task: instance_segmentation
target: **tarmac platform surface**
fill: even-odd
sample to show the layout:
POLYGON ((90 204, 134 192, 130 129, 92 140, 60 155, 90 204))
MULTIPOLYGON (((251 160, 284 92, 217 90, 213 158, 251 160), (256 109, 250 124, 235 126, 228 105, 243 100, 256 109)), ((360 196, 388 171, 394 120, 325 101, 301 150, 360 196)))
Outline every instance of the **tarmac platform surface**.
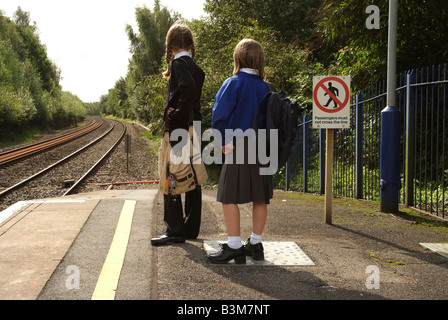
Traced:
MULTIPOLYGON (((448 241, 448 223, 428 225, 424 220, 418 223, 401 214, 387 214, 379 212, 379 205, 371 202, 342 199, 333 199, 333 224, 324 223, 324 199, 320 196, 306 195, 277 191, 268 208, 268 220, 263 237, 267 260, 261 263, 248 259, 247 265, 213 265, 206 259, 207 255, 227 239, 221 204, 216 202, 216 190, 203 190, 202 224, 199 238, 180 244, 158 247, 151 246, 150 239, 164 233, 163 214, 163 198, 155 186, 147 189, 102 191, 50 199, 21 202, 0 213, 0 300, 285 300, 405 300, 448 300, 448 258, 446 250, 448 241)), ((251 233, 251 204, 240 206, 241 214, 242 237, 245 241, 251 233)))

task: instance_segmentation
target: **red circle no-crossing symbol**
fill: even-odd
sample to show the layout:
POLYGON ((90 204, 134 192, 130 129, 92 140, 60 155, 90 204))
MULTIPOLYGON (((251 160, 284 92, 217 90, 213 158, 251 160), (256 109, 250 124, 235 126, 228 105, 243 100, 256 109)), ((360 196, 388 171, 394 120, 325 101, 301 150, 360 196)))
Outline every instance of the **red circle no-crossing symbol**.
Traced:
MULTIPOLYGON (((342 110, 347 104, 350 98, 349 89, 346 83, 341 79, 337 77, 326 77, 318 82, 314 89, 313 95, 314 101, 317 107, 326 113, 335 113, 342 110), (343 89, 344 93, 344 101, 339 100, 338 96, 334 93, 334 86, 327 87, 323 84, 330 81, 334 81, 341 85, 343 89), (324 96, 328 95, 328 99, 332 100, 335 105, 333 108, 323 105, 322 101, 319 101, 318 96, 318 92, 321 88, 325 91, 324 96)), ((322 95, 320 98, 322 99, 322 95)))

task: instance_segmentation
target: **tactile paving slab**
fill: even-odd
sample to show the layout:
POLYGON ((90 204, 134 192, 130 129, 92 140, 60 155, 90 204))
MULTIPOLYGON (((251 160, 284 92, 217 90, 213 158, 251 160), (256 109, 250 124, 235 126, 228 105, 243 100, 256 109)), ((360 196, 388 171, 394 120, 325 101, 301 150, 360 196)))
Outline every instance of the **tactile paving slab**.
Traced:
MULTIPOLYGON (((296 243, 292 242, 266 241, 268 242, 263 242, 265 261, 254 261, 251 257, 247 257, 246 264, 237 264, 232 260, 226 264, 214 264, 212 265, 227 266, 225 265, 232 266, 313 266, 315 264, 296 243)), ((204 240, 204 246, 207 256, 220 251, 220 244, 226 241, 222 241, 204 240)))
POLYGON ((447 258, 448 258, 448 243, 419 243, 423 246, 447 258))

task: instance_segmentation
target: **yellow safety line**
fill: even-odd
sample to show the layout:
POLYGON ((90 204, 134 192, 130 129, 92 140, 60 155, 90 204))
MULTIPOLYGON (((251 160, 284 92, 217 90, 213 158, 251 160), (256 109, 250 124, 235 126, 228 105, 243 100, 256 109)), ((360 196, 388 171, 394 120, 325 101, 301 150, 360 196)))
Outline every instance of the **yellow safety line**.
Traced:
POLYGON ((130 233, 133 215, 136 203, 134 200, 126 200, 123 206, 111 246, 105 261, 94 292, 92 296, 92 300, 114 300, 118 282, 126 251, 130 233))

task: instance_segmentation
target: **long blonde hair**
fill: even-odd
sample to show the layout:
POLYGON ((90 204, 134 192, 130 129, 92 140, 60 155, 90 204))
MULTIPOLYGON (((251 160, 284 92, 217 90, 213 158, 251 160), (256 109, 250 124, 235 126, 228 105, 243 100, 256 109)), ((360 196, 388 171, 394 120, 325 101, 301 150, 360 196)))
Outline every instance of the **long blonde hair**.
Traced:
POLYGON ((171 74, 171 63, 174 57, 173 52, 178 50, 183 49, 190 52, 193 59, 196 53, 194 39, 193 35, 189 27, 184 24, 180 23, 176 23, 172 25, 167 34, 165 43, 166 49, 166 53, 165 57, 167 65, 167 70, 163 74, 164 78, 169 78, 171 74))
POLYGON ((241 68, 250 68, 258 70, 258 75, 263 79, 265 79, 265 58, 264 51, 260 44, 256 41, 252 39, 247 38, 240 41, 237 45, 234 50, 233 58, 234 62, 234 75, 240 72, 241 68))

